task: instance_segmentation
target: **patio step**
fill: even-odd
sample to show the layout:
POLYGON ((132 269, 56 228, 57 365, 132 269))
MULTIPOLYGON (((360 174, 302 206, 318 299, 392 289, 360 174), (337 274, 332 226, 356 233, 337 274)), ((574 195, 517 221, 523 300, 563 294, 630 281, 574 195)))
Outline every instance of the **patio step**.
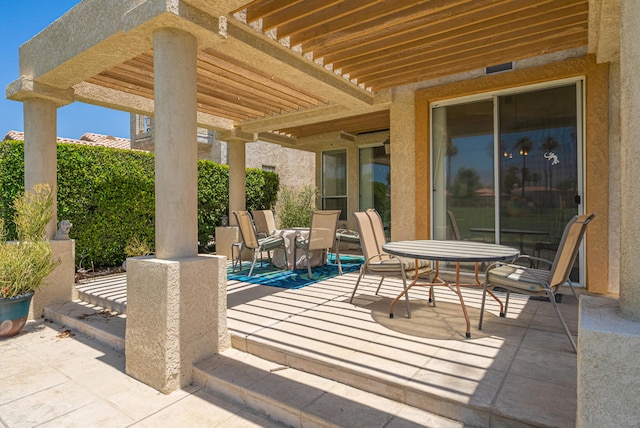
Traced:
POLYGON ((126 273, 102 276, 91 279, 83 280, 76 285, 76 289, 78 294, 78 299, 91 304, 122 314, 126 314, 126 273))
POLYGON ((100 342, 109 345, 118 350, 124 351, 125 345, 125 332, 126 316, 118 313, 107 308, 78 300, 69 302, 46 306, 44 309, 44 317, 49 320, 57 324, 79 332, 100 342))
POLYGON ((468 426, 456 421, 322 377, 266 360, 233 348, 197 363, 194 368, 194 384, 203 387, 212 393, 241 405, 245 405, 275 421, 294 427, 314 426, 321 427, 419 427, 437 427, 448 428, 468 426))
MULTIPOLYGON (((347 368, 335 360, 323 358, 317 354, 295 352, 290 349, 279 349, 277 344, 267 341, 253 340, 249 337, 243 337, 232 334, 232 346, 237 350, 250 353, 254 357, 266 359, 280 368, 304 371, 307 375, 316 377, 318 383, 332 381, 338 382, 350 392, 343 396, 348 397, 364 394, 377 397, 395 405, 413 406, 415 410, 430 415, 436 415, 448 421, 459 421, 457 426, 474 427, 550 427, 531 420, 517 420, 486 407, 480 407, 473 404, 447 398, 440 394, 416 387, 393 377, 383 376, 367 371, 347 368)), ((391 407, 377 407, 385 410, 391 407)), ((436 424, 427 426, 441 426, 436 424)))

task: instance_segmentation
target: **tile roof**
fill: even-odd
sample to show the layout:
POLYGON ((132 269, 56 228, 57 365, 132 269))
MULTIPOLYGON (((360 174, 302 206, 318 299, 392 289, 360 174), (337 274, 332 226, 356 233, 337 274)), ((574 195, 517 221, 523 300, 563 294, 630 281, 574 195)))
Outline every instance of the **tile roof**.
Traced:
MULTIPOLYGON (((62 137, 57 137, 57 143, 67 143, 80 144, 94 146, 101 146, 122 149, 130 149, 130 141, 129 139, 93 133, 85 133, 78 139, 74 139, 62 137)), ((24 132, 15 131, 11 130, 4 136, 3 140, 11 140, 24 141, 24 132)))

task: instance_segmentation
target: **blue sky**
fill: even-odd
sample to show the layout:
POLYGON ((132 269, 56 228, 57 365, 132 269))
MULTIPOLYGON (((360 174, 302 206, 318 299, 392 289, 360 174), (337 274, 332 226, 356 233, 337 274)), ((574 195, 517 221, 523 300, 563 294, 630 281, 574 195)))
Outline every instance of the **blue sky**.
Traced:
MULTIPOLYGON (((0 99, 0 140, 9 130, 24 131, 22 103, 6 99, 6 86, 19 77, 19 47, 61 16, 81 0, 0 0, 0 16, 3 20, 3 33, 0 39, 0 85, 2 92, 0 99)), ((129 113, 108 109, 76 102, 58 109, 57 132, 58 136, 72 138, 78 138, 85 133, 90 132, 120 137, 129 138, 129 113)))

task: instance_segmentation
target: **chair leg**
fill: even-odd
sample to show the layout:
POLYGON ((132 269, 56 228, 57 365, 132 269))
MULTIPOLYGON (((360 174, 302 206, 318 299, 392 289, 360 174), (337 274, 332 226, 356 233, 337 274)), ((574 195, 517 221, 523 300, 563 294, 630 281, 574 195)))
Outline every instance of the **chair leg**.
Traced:
POLYGON ((486 299, 486 294, 487 290, 486 285, 485 283, 483 286, 483 292, 482 296, 480 312, 479 319, 479 323, 478 330, 482 329, 483 320, 484 310, 486 299))
POLYGON ((296 270, 297 266, 296 267, 297 261, 297 247, 295 244, 295 240, 293 244, 294 245, 293 252, 293 257, 292 266, 291 270, 296 270))
POLYGON ((312 279, 313 277, 311 267, 309 250, 305 249, 306 260, 308 271, 308 275, 309 279, 312 279))
POLYGON ((406 279, 404 277, 403 279, 403 283, 405 291, 405 297, 407 310, 408 318, 411 318, 411 313, 409 297, 408 290, 406 283, 406 279))
POLYGON ((255 266, 256 260, 257 262, 258 253, 256 249, 253 249, 253 259, 252 263, 248 276, 251 276, 255 266))
POLYGON ((285 262, 284 267, 285 265, 285 270, 288 270, 288 259, 287 254, 286 247, 283 246, 282 249, 284 254, 285 262))
POLYGON ((364 274, 364 271, 362 267, 361 270, 361 271, 354 288, 349 302, 352 303, 353 300, 357 289, 362 278, 364 274))
POLYGON ((575 353, 577 353, 577 348, 576 344, 566 323, 563 317, 555 300, 555 296, 551 290, 547 290, 548 297, 554 308, 559 318, 569 340, 575 353))
POLYGON ((510 290, 507 289, 506 291, 506 295, 504 308, 504 312, 502 317, 506 317, 508 308, 510 294, 510 290))
POLYGON ((384 280, 384 277, 381 277, 379 284, 376 290, 375 295, 378 295, 379 291, 384 280))

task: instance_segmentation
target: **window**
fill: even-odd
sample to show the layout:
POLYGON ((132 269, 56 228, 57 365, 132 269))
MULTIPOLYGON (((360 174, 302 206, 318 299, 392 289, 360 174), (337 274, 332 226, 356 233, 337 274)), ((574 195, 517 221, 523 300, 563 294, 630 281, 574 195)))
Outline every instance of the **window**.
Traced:
POLYGON ((347 157, 346 150, 336 150, 332 151, 323 152, 322 157, 322 180, 321 199, 322 209, 332 210, 337 209, 341 210, 340 220, 346 221, 348 208, 347 189, 347 157))
POLYGON ((267 165, 263 164, 262 166, 262 170, 264 171, 271 172, 276 172, 276 167, 271 165, 267 165))

